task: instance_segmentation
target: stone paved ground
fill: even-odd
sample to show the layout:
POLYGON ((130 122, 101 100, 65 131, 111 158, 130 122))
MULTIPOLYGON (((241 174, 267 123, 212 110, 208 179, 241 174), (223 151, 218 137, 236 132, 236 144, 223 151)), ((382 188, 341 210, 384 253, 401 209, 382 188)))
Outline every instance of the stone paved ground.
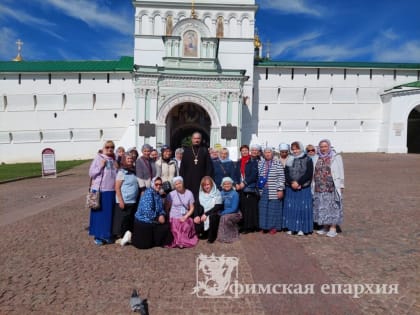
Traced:
POLYGON ((87 180, 87 165, 62 173, 57 179, 31 179, 0 185, 0 267, 0 314, 129 314, 128 301, 132 288, 139 288, 142 296, 149 298, 151 314, 277 314, 281 313, 296 314, 420 314, 419 260, 420 218, 420 155, 346 154, 344 158, 346 171, 345 220, 342 233, 334 239, 313 235, 305 237, 290 236, 280 233, 275 235, 249 234, 242 237, 241 241, 230 245, 201 243, 193 249, 156 249, 141 251, 129 246, 123 248, 118 245, 97 247, 87 235, 88 212, 83 206, 87 180), (196 283, 196 258, 200 253, 239 257, 238 282, 244 283, 314 284, 315 294, 241 295, 237 299, 199 298, 191 293, 196 283), (354 299, 349 295, 325 295, 320 293, 320 285, 333 283, 354 284, 376 283, 381 284, 399 284, 398 294, 366 294, 354 299))

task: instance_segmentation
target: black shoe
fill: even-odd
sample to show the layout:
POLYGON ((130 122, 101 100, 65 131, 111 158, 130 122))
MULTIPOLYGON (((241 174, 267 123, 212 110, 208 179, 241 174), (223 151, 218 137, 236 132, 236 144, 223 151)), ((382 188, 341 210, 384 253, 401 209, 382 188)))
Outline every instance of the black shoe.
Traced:
POLYGON ((242 234, 247 234, 251 232, 250 230, 244 230, 243 229, 242 234))
POLYGON ((207 243, 211 244, 215 242, 215 240, 208 239, 207 242, 207 243))

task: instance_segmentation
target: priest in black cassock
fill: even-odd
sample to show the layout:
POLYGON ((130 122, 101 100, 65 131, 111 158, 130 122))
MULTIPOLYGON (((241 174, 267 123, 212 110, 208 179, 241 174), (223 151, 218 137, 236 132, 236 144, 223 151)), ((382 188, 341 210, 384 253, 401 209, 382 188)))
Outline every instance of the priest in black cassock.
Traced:
POLYGON ((180 171, 180 176, 183 176, 185 188, 189 189, 193 193, 196 205, 198 205, 198 201, 199 191, 201 179, 205 176, 213 176, 213 166, 208 150, 205 146, 201 144, 202 140, 202 135, 198 132, 194 132, 192 135, 192 146, 184 148, 184 152, 182 157, 180 171))

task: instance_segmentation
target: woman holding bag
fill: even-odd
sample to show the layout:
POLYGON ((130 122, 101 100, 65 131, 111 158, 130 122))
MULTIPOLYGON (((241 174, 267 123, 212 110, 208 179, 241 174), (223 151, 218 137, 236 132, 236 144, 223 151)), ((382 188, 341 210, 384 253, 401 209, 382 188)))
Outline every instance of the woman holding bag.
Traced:
POLYGON ((95 244, 100 245, 107 243, 112 243, 112 225, 113 209, 115 202, 115 183, 118 166, 115 157, 114 150, 115 146, 113 141, 106 141, 103 147, 102 152, 97 154, 97 155, 91 164, 89 171, 89 175, 91 178, 91 191, 100 191, 100 207, 97 209, 91 209, 90 214, 89 235, 93 235, 95 244))

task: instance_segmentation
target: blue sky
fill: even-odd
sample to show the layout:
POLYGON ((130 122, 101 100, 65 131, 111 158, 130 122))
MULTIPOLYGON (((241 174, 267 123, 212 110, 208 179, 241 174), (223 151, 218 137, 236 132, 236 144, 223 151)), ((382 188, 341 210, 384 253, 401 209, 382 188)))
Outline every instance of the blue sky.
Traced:
MULTIPOLYGON (((272 60, 293 61, 355 61, 378 62, 420 62, 420 0, 256 0, 259 7, 256 18, 256 24, 261 40, 265 43, 270 42, 270 56, 272 60)), ((130 0, 34 0, 28 1, 0 0, 0 60, 11 60, 16 56, 17 50, 15 42, 18 38, 24 42, 22 53, 25 60, 104 60, 117 59, 124 55, 133 55, 134 9, 130 0)))

